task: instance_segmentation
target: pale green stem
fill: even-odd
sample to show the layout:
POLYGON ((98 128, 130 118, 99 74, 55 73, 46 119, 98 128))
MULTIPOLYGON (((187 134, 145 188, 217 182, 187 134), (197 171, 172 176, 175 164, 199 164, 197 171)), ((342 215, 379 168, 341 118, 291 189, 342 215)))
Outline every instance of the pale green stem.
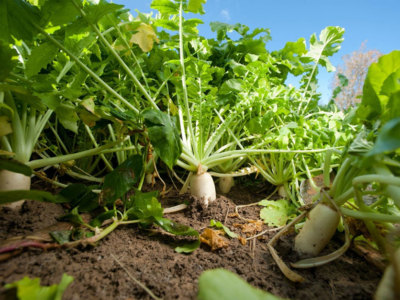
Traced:
MULTIPOLYGON (((94 146, 97 148, 98 146, 97 142, 92 133, 90 128, 85 124, 84 126, 87 133, 94 146)), ((109 171, 113 171, 114 168, 113 168, 111 164, 108 160, 104 155, 105 154, 100 154, 100 156, 103 161, 107 167, 109 171)))
POLYGON ((189 137, 192 147, 193 147, 193 151, 197 158, 198 151, 197 150, 197 146, 195 142, 195 135, 193 130, 191 114, 190 112, 189 105, 187 89, 186 82, 186 77, 184 61, 183 37, 183 24, 182 10, 183 12, 182 6, 182 2, 180 3, 179 16, 179 50, 181 70, 182 74, 181 78, 182 82, 183 96, 186 113, 186 117, 188 118, 187 123, 189 131, 189 137))
MULTIPOLYGON (((99 154, 104 153, 104 150, 111 148, 120 142, 114 142, 107 144, 100 147, 96 148, 75 153, 60 156, 40 159, 31 161, 25 164, 29 166, 33 169, 35 169, 51 165, 59 164, 65 162, 82 158, 99 154)), ((120 149, 115 149, 114 147, 113 152, 120 151, 120 149)))
POLYGON ((345 215, 348 216, 359 219, 372 221, 375 222, 383 222, 396 223, 400 223, 400 216, 396 215, 389 215, 376 212, 368 212, 358 211, 351 209, 340 207, 341 212, 345 215))

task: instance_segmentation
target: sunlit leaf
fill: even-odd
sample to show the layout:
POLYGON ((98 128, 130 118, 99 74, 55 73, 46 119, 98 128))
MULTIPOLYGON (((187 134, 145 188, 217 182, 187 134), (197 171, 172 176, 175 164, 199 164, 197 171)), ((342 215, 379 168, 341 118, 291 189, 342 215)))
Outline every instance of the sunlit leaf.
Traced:
POLYGON ((130 42, 133 43, 138 44, 140 48, 141 48, 143 52, 148 52, 152 50, 154 43, 154 42, 159 43, 159 41, 155 32, 152 26, 147 24, 142 23, 136 30, 137 32, 131 37, 130 42))

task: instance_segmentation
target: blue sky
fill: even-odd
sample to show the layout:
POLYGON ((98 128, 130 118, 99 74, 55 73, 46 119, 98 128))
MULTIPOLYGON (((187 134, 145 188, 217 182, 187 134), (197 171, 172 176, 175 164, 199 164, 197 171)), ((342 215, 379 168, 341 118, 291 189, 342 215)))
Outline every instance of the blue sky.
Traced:
MULTIPOLYGON (((199 26, 200 34, 206 37, 215 37, 209 28, 209 22, 218 21, 232 24, 237 23, 242 23, 253 29, 257 27, 270 28, 272 39, 267 45, 268 50, 277 50, 282 48, 287 41, 294 41, 301 37, 308 39, 312 33, 318 33, 327 26, 340 26, 345 28, 344 42, 340 51, 331 58, 332 64, 336 66, 342 62, 341 57, 359 49, 362 42, 367 41, 366 49, 376 49, 384 53, 388 53, 396 49, 400 49, 400 0, 280 0, 208 0, 204 7, 206 14, 200 17, 205 23, 199 26)), ((331 92, 332 73, 327 73, 321 69, 319 77, 319 90, 323 95, 323 103, 329 99, 331 92)), ((135 15, 135 8, 142 12, 150 12, 150 6, 151 0, 113 0, 113 2, 124 5, 132 10, 133 15, 135 15)), ((294 84, 296 79, 292 78, 288 81, 294 84)))

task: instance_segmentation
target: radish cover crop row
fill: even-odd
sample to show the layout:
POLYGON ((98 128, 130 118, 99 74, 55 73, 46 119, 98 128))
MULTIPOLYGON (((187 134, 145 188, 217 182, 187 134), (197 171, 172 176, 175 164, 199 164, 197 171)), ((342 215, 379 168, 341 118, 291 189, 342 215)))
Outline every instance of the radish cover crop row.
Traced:
MULTIPOLYGON (((140 223, 142 227, 155 225, 172 234, 189 236, 190 242, 175 248, 180 252, 192 252, 199 246, 198 231, 165 218, 157 192, 142 193, 144 183, 162 180, 168 177, 179 182, 182 194, 187 191, 200 200, 204 210, 218 198, 214 180, 219 180, 219 192, 229 193, 235 177, 256 173, 275 187, 293 213, 282 223, 299 216, 287 226, 303 222, 293 245, 296 251, 313 257, 292 264, 298 268, 314 267, 335 260, 350 246, 349 217, 363 220, 369 236, 362 236, 387 256, 394 252, 396 242, 387 238, 397 230, 395 224, 400 221, 400 162, 399 158, 400 136, 400 51, 394 51, 370 66, 359 107, 339 111, 333 99, 325 106, 318 105, 317 76, 319 68, 335 71, 328 58, 338 52, 343 41, 344 28, 332 25, 309 38, 287 43, 283 49, 271 52, 267 50, 270 33, 265 27, 252 30, 244 24, 210 23, 216 38, 207 39, 199 34, 197 27, 203 20, 191 16, 204 14, 204 0, 153 0, 151 6, 158 14, 140 14, 135 17, 120 5, 104 1, 54 0, 39 1, 5 0, 0 2, 2 13, 0 43, 0 204, 14 204, 23 199, 29 199, 68 204, 71 209, 62 219, 75 224, 80 235, 53 233, 54 240, 65 247, 97 242, 122 224, 140 223), (345 242, 342 248, 329 255, 316 258, 338 229, 345 231, 345 242), (57 195, 29 189, 32 174, 63 189, 57 195), (300 189, 306 179, 317 193, 311 204, 306 202, 300 189), (51 178, 51 172, 84 182, 72 184, 51 178), (300 78, 301 87, 295 88, 285 83, 289 73, 300 78), (90 222, 83 221, 81 213, 98 213, 90 222), (312 179, 321 174, 324 179, 321 188, 312 179), (307 215, 304 206, 312 208, 307 215)), ((294 281, 302 281, 283 263, 270 242, 269 249, 284 273, 294 281)), ((268 224, 268 210, 264 210, 262 218, 268 224)), ((169 210, 185 208, 186 204, 169 210)))

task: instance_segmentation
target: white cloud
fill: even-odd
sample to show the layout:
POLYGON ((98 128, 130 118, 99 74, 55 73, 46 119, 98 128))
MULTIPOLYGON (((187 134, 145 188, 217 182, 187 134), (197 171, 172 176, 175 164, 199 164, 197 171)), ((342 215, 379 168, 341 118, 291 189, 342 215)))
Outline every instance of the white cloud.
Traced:
POLYGON ((230 19, 230 14, 228 10, 224 9, 220 12, 220 14, 225 21, 229 21, 230 19))

